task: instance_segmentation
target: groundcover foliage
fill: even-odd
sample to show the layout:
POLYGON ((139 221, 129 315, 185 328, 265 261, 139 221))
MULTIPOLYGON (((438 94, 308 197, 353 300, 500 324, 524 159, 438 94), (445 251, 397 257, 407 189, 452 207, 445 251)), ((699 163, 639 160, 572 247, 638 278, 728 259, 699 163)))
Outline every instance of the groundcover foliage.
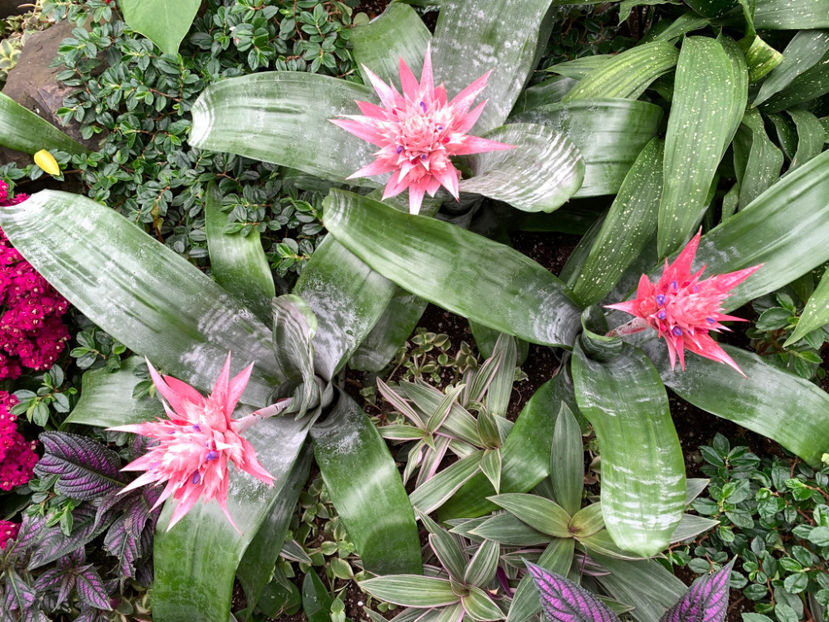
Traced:
MULTIPOLYGON (((623 2, 621 19, 632 10, 645 35, 611 46, 619 54, 556 58, 575 13, 545 0, 446 0, 428 5, 439 14, 431 31, 410 3, 393 2, 377 20, 350 28, 353 2, 209 2, 189 26, 188 2, 168 29, 146 18, 147 4, 47 2, 45 12, 73 20, 79 26, 60 48, 61 81, 80 88, 59 112, 100 145, 88 150, 8 104, 0 122, 17 129, 14 149, 54 149, 58 164, 81 178, 87 196, 45 189, 19 204, 0 205, 0 224, 15 249, 106 336, 88 327, 73 354, 90 369, 66 424, 111 427, 154 419, 161 408, 146 392, 155 386, 168 402, 167 416, 203 426, 181 414, 209 388, 228 402, 219 368, 232 351, 237 416, 262 417, 246 434, 273 487, 231 471, 226 498, 235 529, 216 503, 198 503, 170 530, 175 499, 165 502, 153 541, 152 617, 159 620, 228 620, 235 578, 251 606, 286 582, 283 569, 270 581, 313 460, 361 564, 362 589, 402 608, 397 620, 519 620, 551 609, 533 592, 524 561, 575 580, 604 599, 598 610, 646 621, 675 618, 690 601, 682 583, 651 557, 712 527, 712 520, 684 515, 686 507, 748 527, 745 484, 711 486, 716 512, 699 497, 705 482, 688 479, 666 392, 776 441, 809 466, 786 487, 819 503, 829 445, 829 396, 811 379, 828 318, 823 266, 829 259, 829 156, 826 152, 826 2, 691 2, 654 9, 623 2), (486 360, 443 391, 419 382, 378 383, 378 391, 401 417, 378 428, 342 387, 347 365, 379 373, 418 324, 427 300, 468 319, 486 360), (527 342, 555 348, 561 367, 512 420, 506 417, 516 365, 527 342), (558 277, 501 241, 521 228, 584 234, 558 277), (730 312, 751 301, 761 311, 752 338, 771 344, 772 359, 712 339, 730 312), (601 495, 585 493, 581 433, 591 427, 601 455, 601 495), (165 371, 184 398, 141 376, 141 358, 119 358, 129 350, 165 371), (448 150, 447 142, 477 137, 515 148, 448 150), (366 171, 378 147, 392 180, 366 171), (403 478, 384 438, 405 445, 403 478), (405 193, 432 194, 408 214, 405 193), (246 385, 236 375, 250 361, 254 366, 246 385), (416 521, 428 535, 424 559, 416 521)), ((46 532, 30 518, 3 558, 5 617, 26 620, 69 602, 88 619, 106 615, 108 587, 84 559, 83 547, 106 529, 105 550, 119 556, 121 577, 133 577, 148 553, 156 489, 119 496, 121 516, 108 496, 126 485, 116 454, 84 436, 46 431, 37 487, 48 496, 54 540, 27 557, 46 532), (30 573, 50 561, 57 571, 30 573)), ((819 504, 797 536, 811 543, 772 563, 763 540, 737 548, 741 573, 782 581, 787 619, 825 616, 825 514, 819 504)), ((41 426, 66 409, 62 372, 51 372, 41 388, 22 396, 41 426)), ((226 446, 207 447, 176 488, 176 496, 205 487, 203 477, 226 446)), ((728 524, 722 523, 711 560, 727 564, 728 524)), ((688 592, 726 579, 723 569, 688 592)), ((8 165, 0 171, 19 181, 24 172, 8 165)), ((771 612, 758 595, 758 616, 771 612)), ((311 577, 306 591, 321 593, 311 577)))

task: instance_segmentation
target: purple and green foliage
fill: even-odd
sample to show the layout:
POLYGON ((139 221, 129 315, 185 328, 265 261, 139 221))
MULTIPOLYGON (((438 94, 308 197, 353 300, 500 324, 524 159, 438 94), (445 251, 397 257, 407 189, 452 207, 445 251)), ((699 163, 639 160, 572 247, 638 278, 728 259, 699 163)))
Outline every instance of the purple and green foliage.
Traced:
POLYGON ((59 475, 59 479, 55 486, 55 491, 71 499, 89 500, 120 489, 128 482, 123 474, 119 470, 121 465, 117 454, 88 437, 62 432, 43 432, 39 437, 45 449, 44 455, 35 467, 35 474, 40 477, 59 475))
MULTIPOLYGON (((616 622, 620 619, 599 598, 577 584, 558 574, 526 561, 527 566, 539 594, 544 612, 549 622, 616 622)), ((734 560, 713 574, 697 579, 691 586, 682 598, 661 617, 660 622, 723 622, 727 611, 729 579, 734 560)))

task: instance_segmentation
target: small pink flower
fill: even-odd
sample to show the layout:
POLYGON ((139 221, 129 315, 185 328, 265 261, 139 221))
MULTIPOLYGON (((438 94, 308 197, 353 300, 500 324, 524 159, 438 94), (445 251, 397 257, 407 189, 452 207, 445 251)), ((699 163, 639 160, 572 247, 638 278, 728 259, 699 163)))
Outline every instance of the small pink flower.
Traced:
POLYGON ((228 480, 228 465, 231 461, 236 468, 245 471, 269 485, 273 485, 273 478, 258 461, 253 446, 240 435, 243 420, 232 420, 233 411, 247 384, 252 370, 252 364, 233 378, 229 379, 231 358, 229 354, 210 395, 206 398, 188 384, 169 376, 161 377, 148 361, 148 367, 155 386, 163 398, 164 406, 169 419, 116 427, 111 429, 138 433, 158 442, 146 454, 127 465, 123 470, 147 471, 125 487, 124 492, 148 484, 167 483, 154 508, 171 496, 178 501, 168 527, 172 528, 194 505, 199 498, 206 500, 216 499, 232 525, 238 530, 227 508, 228 480))
POLYGON ((354 135, 379 147, 374 162, 351 175, 348 179, 393 173, 385 187, 383 199, 397 195, 409 188, 409 207, 412 214, 418 214, 425 192, 432 196, 443 185, 457 200, 460 172, 452 163, 450 156, 471 154, 515 148, 510 145, 473 136, 467 134, 482 113, 486 100, 470 111, 471 105, 484 88, 490 72, 480 77, 448 102, 444 85, 434 86, 430 51, 427 47, 420 83, 401 57, 399 66, 403 95, 393 87, 385 83, 367 68, 363 67, 380 99, 382 105, 357 101, 363 116, 355 115, 331 121, 354 135))
POLYGON ((16 539, 18 535, 20 527, 20 523, 15 523, 10 521, 0 520, 0 550, 4 550, 8 542, 16 539))
POLYGON ((635 299, 606 306, 634 315, 636 319, 614 330, 614 334, 629 334, 643 330, 648 326, 655 329, 666 341, 672 369, 674 369, 677 356, 684 371, 684 350, 688 350, 707 358, 727 364, 744 375, 737 365, 708 333, 729 330, 720 321, 746 321, 741 318, 722 314, 721 302, 729 296, 729 292, 762 266, 761 264, 737 271, 699 280, 705 266, 692 275, 690 270, 702 232, 698 232, 670 265, 667 260, 662 275, 656 283, 652 283, 645 274, 641 276, 635 299))

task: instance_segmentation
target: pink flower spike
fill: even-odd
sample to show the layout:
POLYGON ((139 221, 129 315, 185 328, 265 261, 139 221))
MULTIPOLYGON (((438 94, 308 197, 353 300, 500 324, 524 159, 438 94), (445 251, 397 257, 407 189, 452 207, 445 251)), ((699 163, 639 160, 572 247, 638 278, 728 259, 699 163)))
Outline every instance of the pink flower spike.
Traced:
POLYGON ((147 471, 125 488, 124 492, 146 484, 167 484, 158 502, 171 496, 178 501, 168 527, 168 531, 185 516, 200 498, 206 501, 215 499, 234 528, 239 531, 227 508, 228 483, 229 479, 228 465, 231 461, 238 470, 244 471, 269 485, 273 485, 273 478, 258 461, 255 450, 249 442, 241 436, 241 430, 252 422, 240 426, 241 420, 232 419, 233 411, 248 382, 252 369, 252 364, 230 379, 231 358, 229 354, 210 395, 206 397, 188 384, 169 376, 162 377, 148 361, 150 374, 159 393, 163 398, 169 419, 115 427, 111 430, 133 432, 152 439, 155 443, 146 454, 126 465, 124 471, 147 471))
POLYGON ((658 331, 658 336, 665 338, 672 370, 678 358, 683 371, 685 366, 684 354, 686 350, 730 366, 745 377, 738 366, 710 335, 708 331, 719 332, 729 329, 720 322, 725 321, 745 321, 723 313, 721 304, 730 294, 730 290, 741 283, 762 266, 762 264, 700 280, 704 267, 695 273, 690 272, 701 235, 701 229, 689 242, 672 263, 665 262, 665 267, 659 280, 653 284, 645 274, 641 276, 635 299, 605 306, 636 316, 634 320, 611 331, 618 335, 631 334, 649 326, 658 331))
POLYGON ((514 146, 473 136, 467 134, 481 114, 485 101, 470 111, 472 104, 485 87, 489 71, 464 89, 450 102, 442 85, 434 86, 430 47, 427 47, 423 68, 419 82, 401 57, 399 67, 402 95, 365 67, 365 71, 381 102, 381 106, 364 102, 356 102, 364 116, 344 115, 344 119, 332 119, 333 123, 352 134, 379 147, 373 163, 363 167, 348 178, 363 177, 391 173, 391 178, 386 184, 383 198, 395 196, 408 188, 410 213, 419 214, 423 197, 427 193, 432 197, 442 185, 457 201, 460 172, 452 163, 450 157, 514 148, 514 146))

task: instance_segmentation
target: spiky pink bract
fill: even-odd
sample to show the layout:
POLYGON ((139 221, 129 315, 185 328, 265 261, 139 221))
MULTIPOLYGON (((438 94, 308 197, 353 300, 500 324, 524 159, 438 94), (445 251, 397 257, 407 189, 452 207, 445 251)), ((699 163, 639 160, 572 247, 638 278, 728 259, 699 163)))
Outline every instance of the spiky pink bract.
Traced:
POLYGON ((401 57, 399 66, 402 95, 392 86, 388 85, 367 68, 363 67, 380 99, 381 105, 358 101, 358 105, 363 115, 353 115, 331 121, 352 134, 379 147, 374 162, 355 172, 349 178, 366 177, 388 173, 392 174, 384 189, 383 199, 397 195, 409 188, 409 213, 418 214, 425 192, 432 196, 442 185, 458 200, 458 184, 461 174, 449 157, 515 148, 513 146, 467 134, 478 119, 486 103, 482 102, 470 111, 471 105, 484 88, 490 72, 480 77, 448 102, 444 85, 434 86, 430 49, 427 48, 420 82, 401 57))
POLYGON ((171 496, 178 501, 168 527, 168 531, 191 509, 199 498, 217 501, 232 525, 238 530, 227 508, 228 478, 228 465, 231 461, 236 467, 272 486, 273 478, 259 462, 251 444, 239 434, 239 421, 232 419, 233 411, 247 384, 252 370, 252 364, 231 379, 230 374, 231 358, 229 354, 210 395, 206 397, 189 385, 173 377, 160 375, 148 361, 149 370, 155 386, 163 399, 164 407, 169 419, 115 427, 113 430, 133 432, 157 441, 145 455, 126 465, 123 470, 147 471, 124 488, 123 492, 148 484, 167 483, 153 510, 171 496))
POLYGON ((733 360, 710 335, 709 331, 720 332, 727 329, 721 321, 746 321, 741 318, 723 314, 721 304, 733 289, 760 268, 762 264, 700 280, 705 266, 692 275, 691 266, 701 237, 701 230, 689 242, 672 263, 665 262, 663 273, 656 283, 652 283, 646 275, 641 276, 635 298, 630 301, 605 306, 628 313, 638 318, 615 330, 615 334, 628 334, 642 330, 650 325, 666 340, 672 370, 678 358, 684 371, 684 353, 686 349, 699 355, 731 366, 742 375, 744 374, 733 360))

